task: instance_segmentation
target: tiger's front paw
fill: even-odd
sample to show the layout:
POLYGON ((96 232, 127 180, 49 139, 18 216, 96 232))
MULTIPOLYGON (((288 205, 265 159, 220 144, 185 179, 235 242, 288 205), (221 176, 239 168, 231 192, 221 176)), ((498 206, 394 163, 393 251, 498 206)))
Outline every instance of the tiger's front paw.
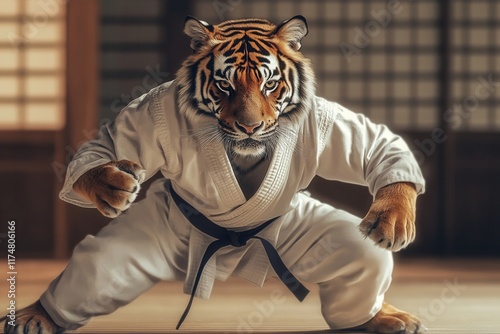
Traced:
POLYGON ((26 333, 47 334, 63 333, 63 329, 56 325, 38 301, 35 303, 17 312, 15 321, 10 323, 7 320, 4 326, 4 332, 7 334, 22 334, 26 333))
POLYGON ((362 221, 359 227, 363 235, 370 238, 380 247, 395 252, 404 248, 414 240, 416 235, 415 220, 416 200, 417 194, 414 185, 410 183, 396 183, 380 189, 376 196, 375 200, 372 204, 368 213, 362 221))
POLYGON ((110 218, 114 218, 130 207, 131 203, 135 200, 140 189, 140 184, 144 181, 145 175, 145 171, 141 166, 134 162, 126 160, 113 161, 89 170, 78 179, 72 187, 75 191, 89 200, 96 205, 97 209, 105 216, 110 218))

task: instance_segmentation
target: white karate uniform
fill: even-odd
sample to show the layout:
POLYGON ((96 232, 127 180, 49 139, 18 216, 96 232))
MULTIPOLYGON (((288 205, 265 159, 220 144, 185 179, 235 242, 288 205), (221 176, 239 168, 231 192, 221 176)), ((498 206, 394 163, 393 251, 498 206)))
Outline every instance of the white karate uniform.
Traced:
MULTIPOLYGON (((161 280, 185 280, 184 291, 190 293, 201 258, 208 244, 214 239, 192 227, 171 199, 169 190, 172 186, 180 196, 218 225, 238 231, 253 228, 272 218, 281 217, 259 234, 274 244, 284 262, 299 280, 319 284, 324 318, 332 329, 350 327, 365 323, 380 310, 385 292, 390 284, 392 269, 392 254, 375 246, 372 241, 363 238, 357 227, 361 219, 317 201, 300 192, 308 186, 314 176, 368 186, 374 196, 380 188, 395 182, 413 182, 420 194, 424 189, 424 181, 417 163, 404 141, 382 125, 375 125, 362 115, 356 114, 337 104, 316 97, 307 115, 297 124, 279 119, 290 132, 277 146, 263 181, 254 195, 247 200, 237 181, 222 143, 197 140, 196 130, 214 125, 214 120, 206 118, 187 118, 177 110, 175 81, 159 86, 128 105, 112 123, 102 128, 98 138, 82 146, 69 166, 61 196, 63 200, 84 207, 94 207, 72 190, 73 183, 87 170, 110 161, 126 159, 137 162, 146 169, 146 180, 160 170, 165 177, 152 185, 145 199, 137 203, 94 236, 87 236, 75 249, 68 266, 41 297, 42 304, 57 324, 65 329, 75 329, 87 323, 93 315, 107 314, 128 303, 161 280)), ((273 272, 261 243, 252 239, 245 247, 236 248, 229 246, 218 251, 207 264, 196 292, 196 297, 209 298, 215 278, 223 280, 232 275, 244 278, 259 285, 273 272)))

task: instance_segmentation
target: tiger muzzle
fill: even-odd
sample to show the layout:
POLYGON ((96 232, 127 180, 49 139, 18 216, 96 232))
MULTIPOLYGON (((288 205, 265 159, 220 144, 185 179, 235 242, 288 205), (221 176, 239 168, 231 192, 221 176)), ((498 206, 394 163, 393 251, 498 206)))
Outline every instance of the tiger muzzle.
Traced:
POLYGON ((265 125, 264 121, 257 122, 250 124, 242 122, 239 122, 237 119, 234 124, 236 129, 246 134, 251 135, 255 134, 256 133, 261 130, 263 130, 265 125))

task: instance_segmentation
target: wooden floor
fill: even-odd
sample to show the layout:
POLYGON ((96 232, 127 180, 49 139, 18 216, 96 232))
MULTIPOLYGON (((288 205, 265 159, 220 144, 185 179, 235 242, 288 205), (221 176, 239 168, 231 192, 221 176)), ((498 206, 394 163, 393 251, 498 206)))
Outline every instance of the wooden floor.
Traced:
MULTIPOLYGON (((75 333, 280 333, 330 333, 321 316, 317 288, 310 286, 313 292, 303 303, 297 302, 278 281, 268 281, 262 289, 244 281, 233 279, 226 282, 217 282, 210 301, 196 300, 190 313, 181 330, 175 332, 175 325, 187 302, 189 296, 182 294, 182 283, 161 283, 129 305, 108 316, 99 317, 75 333), (272 298, 277 294, 282 295, 281 299, 272 298)), ((500 261, 472 260, 402 260, 397 261, 393 284, 386 299, 396 306, 420 316, 431 333, 500 333, 500 261)), ((24 306, 34 301, 43 292, 47 285, 64 267, 65 262, 49 261, 22 261, 17 263, 17 305, 24 306)), ((6 284, 1 283, 0 304, 3 310, 8 303, 6 284)))

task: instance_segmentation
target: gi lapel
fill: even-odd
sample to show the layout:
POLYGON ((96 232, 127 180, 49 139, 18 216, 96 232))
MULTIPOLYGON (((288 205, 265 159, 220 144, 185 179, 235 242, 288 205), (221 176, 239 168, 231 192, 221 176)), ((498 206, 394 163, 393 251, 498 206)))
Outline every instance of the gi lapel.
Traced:
POLYGON ((213 178, 220 182, 215 182, 215 186, 222 197, 222 201, 232 209, 225 213, 217 215, 211 215, 210 219, 223 227, 230 228, 248 227, 257 224, 263 220, 260 217, 270 206, 282 191, 288 177, 289 169, 294 150, 297 142, 298 126, 287 127, 291 134, 281 137, 275 151, 268 170, 262 183, 254 195, 248 200, 246 200, 235 176, 230 162, 222 143, 208 145, 202 150, 213 178))

